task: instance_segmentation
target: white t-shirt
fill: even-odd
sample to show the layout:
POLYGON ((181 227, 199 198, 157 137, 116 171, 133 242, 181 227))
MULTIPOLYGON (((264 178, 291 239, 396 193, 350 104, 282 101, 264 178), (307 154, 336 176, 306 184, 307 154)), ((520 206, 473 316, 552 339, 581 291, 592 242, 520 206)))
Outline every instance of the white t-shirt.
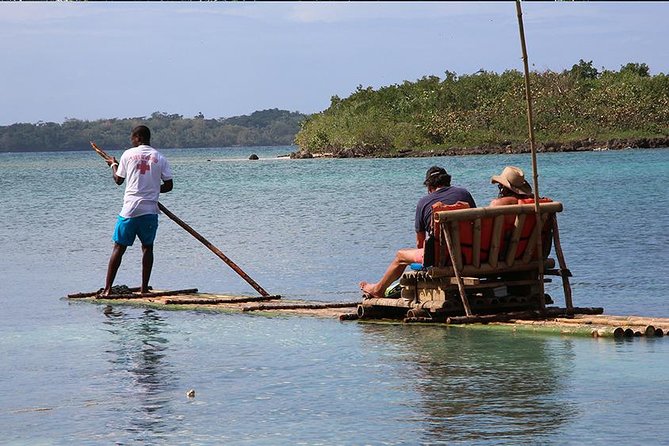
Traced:
POLYGON ((126 184, 123 207, 119 215, 127 218, 150 214, 159 214, 158 204, 161 182, 172 179, 172 171, 167 159, 155 149, 147 145, 142 145, 124 151, 120 159, 116 174, 120 177, 125 178, 126 184))

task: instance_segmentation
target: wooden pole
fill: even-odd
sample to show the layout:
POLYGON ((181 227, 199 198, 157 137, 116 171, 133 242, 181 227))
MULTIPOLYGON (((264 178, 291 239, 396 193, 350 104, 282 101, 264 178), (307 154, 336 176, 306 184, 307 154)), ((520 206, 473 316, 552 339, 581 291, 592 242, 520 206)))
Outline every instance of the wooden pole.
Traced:
POLYGON ((279 300, 281 296, 257 296, 259 297, 217 298, 169 298, 164 301, 165 305, 208 305, 231 304, 235 304, 253 302, 264 301, 279 300))
POLYGON ((229 266, 258 292, 264 297, 270 296, 270 294, 265 290, 249 276, 235 263, 221 251, 204 237, 170 211, 162 204, 158 202, 158 206, 162 212, 199 241, 222 260, 229 266))
MULTIPOLYGON (((98 290, 98 291, 68 294, 67 297, 72 299, 81 298, 93 297, 97 295, 102 290, 98 290)), ((129 286, 128 291, 133 292, 137 292, 141 290, 141 288, 139 287, 130 287, 129 286)), ((150 286, 149 289, 153 289, 150 286)))
POLYGON ((195 294, 199 291, 196 287, 191 289, 184 289, 180 290, 164 291, 132 294, 113 294, 106 296, 100 296, 98 295, 94 298, 101 300, 114 300, 137 299, 147 299, 168 296, 180 295, 189 294, 195 294))
MULTIPOLYGON (((451 222, 467 220, 473 220, 477 218, 492 217, 523 214, 535 214, 534 204, 518 204, 516 205, 511 205, 492 207, 486 207, 462 209, 449 211, 440 211, 433 214, 436 221, 440 223, 447 222, 451 222)), ((555 213, 563 211, 563 204, 557 201, 540 203, 540 207, 543 213, 555 213)))
MULTIPOLYGON (((451 316, 446 319, 446 324, 464 324, 479 323, 502 322, 520 319, 543 319, 548 316, 558 317, 567 315, 569 311, 565 308, 555 308, 551 307, 542 311, 528 310, 524 311, 504 313, 499 313, 484 315, 462 316, 451 316)), ((600 307, 585 307, 583 308, 574 308, 572 309, 575 314, 601 314, 604 310, 600 307)))
POLYGON ((552 218, 554 246, 560 269, 560 276, 562 281, 565 298, 565 304, 568 310, 573 308, 571 287, 569 280, 570 272, 567 267, 561 246, 559 235, 559 230, 557 222, 557 217, 553 216, 552 218))
POLYGON ((539 231, 539 235, 536 239, 536 250, 538 254, 537 268, 539 276, 539 292, 538 301, 540 310, 545 310, 545 304, 543 278, 544 273, 543 269, 542 254, 542 242, 540 234, 541 228, 541 219, 539 201, 539 196, 538 171, 534 131, 532 103, 530 87, 529 69, 522 14, 521 4, 520 0, 516 0, 516 6, 524 70, 525 85, 529 139, 532 161, 534 196, 534 202, 536 217, 535 231, 539 231))
POLYGON ((95 151, 106 161, 110 160, 113 158, 109 155, 108 155, 105 151, 100 148, 92 141, 90 141, 90 144, 95 151))
POLYGON ((487 324, 471 324, 451 325, 451 329, 468 329, 492 331, 509 331, 515 333, 540 333, 566 335, 594 337, 599 337, 620 338, 625 336, 624 331, 619 327, 578 326, 565 326, 542 320, 519 320, 512 322, 495 322, 487 324))
POLYGON ((269 304, 260 304, 241 308, 243 312, 273 310, 287 310, 310 309, 346 308, 356 307, 360 304, 353 302, 347 303, 342 303, 302 304, 279 304, 275 305, 269 304))
MULTIPOLYGON (((449 254, 455 275, 461 300, 465 311, 466 316, 470 317, 472 314, 468 299, 464 287, 463 281, 454 252, 454 246, 450 232, 451 224, 448 222, 442 226, 442 232, 445 236, 449 254)), ((456 225, 459 223, 453 223, 456 225)))
MULTIPOLYGON (((200 234, 170 211, 163 204, 159 203, 158 204, 159 209, 166 215, 202 243, 222 260, 265 298, 271 295, 252 279, 237 265, 216 247, 200 234)), ((105 152, 92 141, 90 143, 93 149, 106 161, 113 158, 105 152)))

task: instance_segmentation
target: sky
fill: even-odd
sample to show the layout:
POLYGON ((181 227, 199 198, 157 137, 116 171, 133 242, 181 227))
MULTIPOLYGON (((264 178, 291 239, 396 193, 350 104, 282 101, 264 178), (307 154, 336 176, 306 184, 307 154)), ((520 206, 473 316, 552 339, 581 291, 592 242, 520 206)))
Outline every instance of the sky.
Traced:
MULTIPOLYGON (((482 69, 497 72, 523 70, 515 2, 44 2, 0 2, 0 126, 21 122, 62 122, 67 119, 91 120, 150 116, 154 111, 191 117, 203 112, 206 118, 224 118, 274 108, 313 114, 328 108, 331 96, 348 97, 358 86, 378 88, 431 75, 443 77, 446 70, 462 75, 482 69)), ((669 2, 522 2, 530 69, 561 71, 584 59, 599 69, 617 70, 628 62, 647 63, 652 74, 669 73, 669 48, 666 24, 669 19, 669 2)))

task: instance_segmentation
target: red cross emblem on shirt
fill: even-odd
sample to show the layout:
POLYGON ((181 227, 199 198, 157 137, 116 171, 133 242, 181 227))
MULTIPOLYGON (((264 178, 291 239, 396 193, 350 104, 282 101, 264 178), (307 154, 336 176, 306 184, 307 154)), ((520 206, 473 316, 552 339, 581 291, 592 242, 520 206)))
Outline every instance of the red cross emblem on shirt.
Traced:
POLYGON ((150 170, 150 164, 148 164, 146 160, 142 160, 139 165, 138 168, 141 174, 145 174, 146 172, 150 170))

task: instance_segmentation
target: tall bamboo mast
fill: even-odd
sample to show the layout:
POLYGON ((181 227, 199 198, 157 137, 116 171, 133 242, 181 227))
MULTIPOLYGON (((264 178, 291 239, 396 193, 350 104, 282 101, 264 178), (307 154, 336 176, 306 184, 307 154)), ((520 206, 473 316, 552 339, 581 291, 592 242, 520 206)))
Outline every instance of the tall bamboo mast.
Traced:
POLYGON ((536 238, 536 251, 538 254, 538 259, 537 263, 538 267, 540 288, 539 297, 539 308, 545 312, 544 285, 543 281, 544 277, 543 254, 541 231, 542 228, 540 215, 538 173, 537 160, 534 131, 532 101, 530 87, 530 82, 529 69, 522 14, 521 4, 520 0, 516 0, 516 7, 518 20, 520 39, 524 69, 525 88, 527 107, 527 115, 529 138, 532 161, 534 200, 536 219, 535 231, 540 232, 536 238))

